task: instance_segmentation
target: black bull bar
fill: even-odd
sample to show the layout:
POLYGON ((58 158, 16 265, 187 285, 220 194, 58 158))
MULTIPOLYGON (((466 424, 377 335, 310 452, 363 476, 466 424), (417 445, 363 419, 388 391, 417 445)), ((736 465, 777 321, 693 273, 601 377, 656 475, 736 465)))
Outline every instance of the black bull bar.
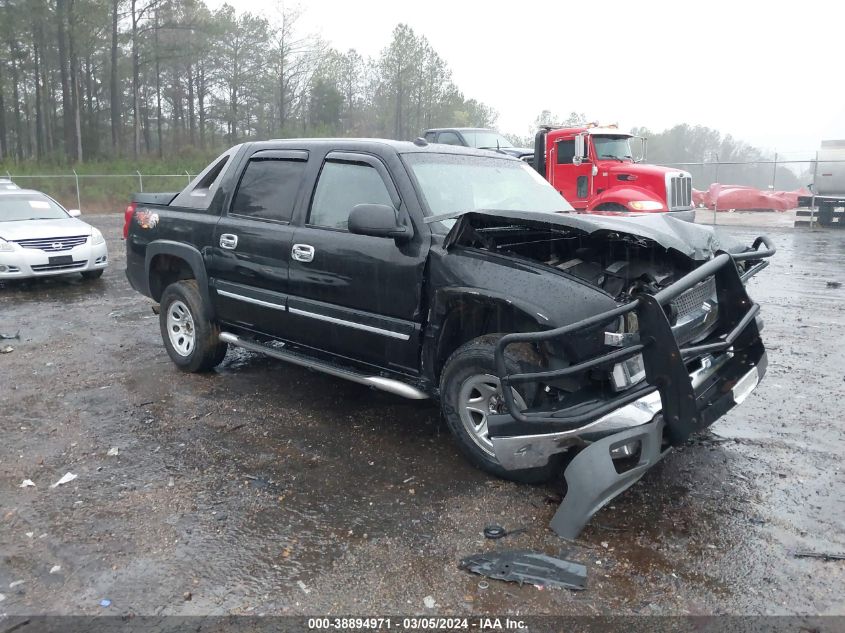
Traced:
POLYGON ((753 243, 753 250, 733 254, 721 252, 673 284, 654 294, 642 294, 629 303, 569 325, 545 331, 507 334, 499 340, 495 350, 496 370, 502 386, 501 392, 508 412, 488 417, 490 437, 498 437, 559 432, 582 427, 657 390, 662 400, 662 414, 667 438, 672 445, 680 445, 694 432, 710 425, 734 404, 724 404, 724 399, 713 402, 712 383, 708 393, 705 387, 693 387, 685 361, 691 358, 730 350, 742 350, 743 358, 737 359, 731 372, 735 378, 741 377, 742 365, 752 365, 766 358, 756 321, 759 305, 751 301, 742 282, 760 269, 756 268, 741 277, 734 262, 748 260, 759 260, 773 256, 776 249, 767 237, 759 236, 753 243), (524 383, 552 381, 600 367, 608 367, 637 355, 642 354, 645 373, 644 381, 586 411, 551 411, 521 410, 515 401, 511 387, 524 383), (609 323, 630 312, 636 312, 639 325, 639 342, 560 369, 510 374, 505 363, 505 349, 514 343, 541 343, 563 338, 609 323), (711 276, 715 276, 719 312, 717 328, 704 343, 680 346, 674 335, 664 307, 674 299, 711 276), (758 250, 762 243, 766 250, 758 250))

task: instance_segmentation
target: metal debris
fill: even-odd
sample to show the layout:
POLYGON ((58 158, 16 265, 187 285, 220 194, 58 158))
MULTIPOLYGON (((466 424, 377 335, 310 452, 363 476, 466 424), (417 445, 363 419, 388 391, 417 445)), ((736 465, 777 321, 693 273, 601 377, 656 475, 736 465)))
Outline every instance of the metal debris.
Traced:
POLYGON ((499 525, 494 524, 484 527, 483 532, 485 538, 494 540, 520 533, 526 532, 528 528, 518 528, 510 531, 499 525))
POLYGON ((556 558, 543 554, 526 550, 507 550, 474 555, 462 559, 459 564, 459 568, 491 578, 522 584, 527 583, 545 587, 559 587, 582 591, 586 586, 587 569, 584 565, 563 559, 556 558))
POLYGON ((834 561, 845 560, 845 554, 808 551, 795 551, 792 556, 799 558, 814 558, 826 561, 834 561))

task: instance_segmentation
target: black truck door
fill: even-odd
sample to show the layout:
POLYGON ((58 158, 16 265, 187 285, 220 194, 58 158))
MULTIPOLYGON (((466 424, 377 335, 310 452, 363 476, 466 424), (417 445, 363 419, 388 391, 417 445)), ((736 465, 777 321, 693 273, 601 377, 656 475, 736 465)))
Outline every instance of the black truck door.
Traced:
POLYGON ((274 336, 284 337, 288 287, 288 270, 293 227, 290 221, 299 197, 307 189, 303 185, 309 152, 298 150, 260 150, 252 154, 247 160, 228 208, 218 223, 215 231, 209 275, 217 316, 221 320, 274 336))
POLYGON ((289 324, 295 340, 325 351, 398 371, 416 373, 418 369, 421 288, 428 242, 418 230, 411 242, 399 244, 391 238, 366 236, 349 233, 347 227, 349 213, 355 205, 367 203, 389 204, 405 215, 409 212, 383 162, 372 155, 347 152, 330 152, 324 160, 303 225, 296 229, 291 247, 289 290, 289 324))

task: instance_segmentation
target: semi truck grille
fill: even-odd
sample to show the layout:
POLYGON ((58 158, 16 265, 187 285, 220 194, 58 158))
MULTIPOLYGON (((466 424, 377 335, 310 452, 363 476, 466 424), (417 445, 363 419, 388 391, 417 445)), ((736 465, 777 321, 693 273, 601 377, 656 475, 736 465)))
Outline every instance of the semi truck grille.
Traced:
POLYGON ((701 310, 706 300, 716 297, 716 284, 714 276, 713 276, 681 294, 671 301, 672 312, 677 318, 681 318, 691 313, 701 310))
POLYGON ((87 240, 87 236, 68 236, 64 237, 31 239, 21 240, 16 240, 17 244, 24 248, 41 250, 49 252, 57 252, 69 250, 77 246, 84 244, 87 240))
POLYGON ((677 210, 692 208, 692 186, 691 177, 684 175, 671 175, 667 184, 667 192, 668 206, 670 211, 677 210))

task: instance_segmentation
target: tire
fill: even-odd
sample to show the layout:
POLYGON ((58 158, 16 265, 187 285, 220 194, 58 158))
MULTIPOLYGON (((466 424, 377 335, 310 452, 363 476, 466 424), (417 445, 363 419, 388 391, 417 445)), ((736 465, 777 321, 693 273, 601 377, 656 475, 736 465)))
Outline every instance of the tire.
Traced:
POLYGON ((204 303, 195 280, 182 280, 167 286, 162 295, 160 303, 159 320, 162 338, 166 349, 172 361, 182 370, 195 373, 209 371, 218 365, 225 356, 228 345, 219 340, 220 331, 218 325, 205 317, 204 303))
POLYGON ((86 280, 91 281, 98 279, 103 275, 105 269, 97 269, 95 270, 85 271, 81 272, 81 276, 86 280))
MULTIPOLYGON (((475 339, 458 348, 448 359, 441 374, 440 387, 441 408, 447 424, 461 451, 473 465, 486 472, 501 478, 524 483, 540 483, 550 480, 559 473, 559 460, 552 458, 546 466, 531 469, 507 470, 495 459, 489 437, 485 438, 486 416, 481 410, 489 410, 491 406, 502 405, 502 397, 498 393, 498 380, 495 369, 494 350, 500 335, 487 335, 475 339), (479 401, 478 410, 468 406, 474 399, 479 401)), ((519 361, 511 354, 520 346, 514 345, 509 347, 506 363, 509 371, 515 372, 539 365, 539 360, 533 350, 525 350, 519 361)), ((536 387, 530 384, 515 391, 515 400, 520 407, 531 402, 536 394, 536 387)))

